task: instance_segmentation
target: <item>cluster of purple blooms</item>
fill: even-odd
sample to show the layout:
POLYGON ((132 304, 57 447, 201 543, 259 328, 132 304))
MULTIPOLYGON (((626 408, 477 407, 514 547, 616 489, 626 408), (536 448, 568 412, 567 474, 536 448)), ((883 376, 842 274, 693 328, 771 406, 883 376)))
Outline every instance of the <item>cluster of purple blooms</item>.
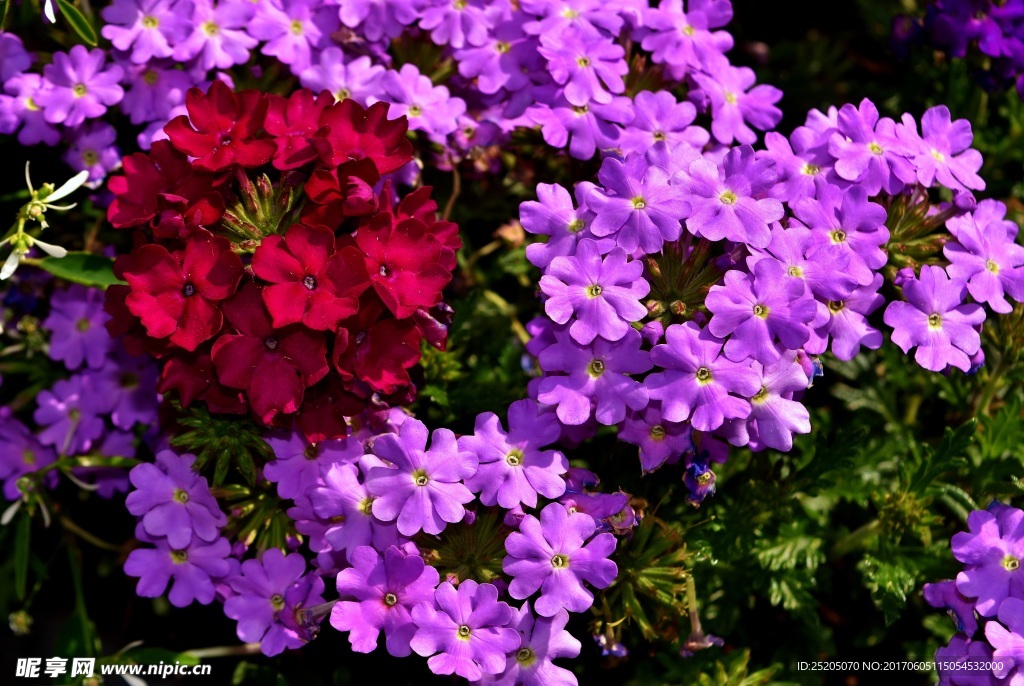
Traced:
POLYGON ((979 73, 981 84, 990 89, 1014 87, 1024 100, 1024 0, 936 0, 927 6, 924 17, 899 16, 894 23, 893 42, 902 50, 915 43, 927 41, 944 50, 953 58, 964 58, 971 54, 981 54, 984 66, 979 73))
POLYGON ((16 134, 23 145, 67 143, 66 161, 76 170, 88 169, 94 185, 118 166, 121 157, 108 108, 117 108, 140 128, 137 144, 147 150, 169 120, 184 113, 185 93, 192 87, 207 88, 212 79, 235 82, 230 69, 244 67, 254 50, 277 60, 306 87, 367 105, 381 99, 391 104, 390 117, 408 115, 410 128, 439 146, 441 164, 449 164, 502 143, 518 128, 540 128, 545 142, 584 160, 607 148, 643 150, 656 138, 683 138, 699 148, 709 141, 708 131, 690 126, 699 112, 711 112, 711 133, 718 144, 754 143, 757 131, 770 129, 781 119, 779 89, 755 83, 752 69, 732 66, 724 53, 733 48, 732 36, 722 29, 733 18, 730 0, 664 0, 655 8, 643 0, 575 0, 571 2, 487 0, 336 0, 326 3, 309 0, 217 0, 116 0, 101 11, 102 35, 113 47, 108 51, 77 46, 54 54, 51 63, 33 71, 35 60, 16 35, 0 32, 0 134, 16 134), (687 84, 689 102, 678 102, 667 92, 624 95, 630 58, 623 45, 642 47, 665 83, 687 84), (434 46, 430 59, 451 64, 442 86, 415 64, 395 59, 387 50, 395 38, 434 46))
POLYGON ((924 585, 924 598, 933 607, 946 609, 954 620, 957 632, 944 647, 937 650, 935 658, 938 665, 940 686, 1000 686, 1018 683, 1024 676, 1024 572, 1020 569, 1024 556, 1024 511, 994 501, 986 510, 973 511, 968 518, 969 531, 958 533, 952 537, 952 555, 965 566, 955 579, 924 585), (977 636, 981 621, 985 623, 981 637, 977 636))
MULTIPOLYGON (((108 316, 103 310, 104 293, 73 284, 69 288, 55 290, 50 301, 50 313, 42 322, 42 328, 49 333, 49 352, 51 359, 63 363, 71 375, 38 394, 33 418, 37 428, 33 430, 11 415, 6 407, 0 418, 0 475, 7 500, 19 500, 33 484, 23 479, 26 475, 43 470, 60 458, 86 455, 131 458, 135 456, 137 439, 136 428, 153 426, 157 416, 158 395, 155 390, 157 369, 150 359, 132 357, 109 335, 104 325, 108 316)), ((106 499, 129 489, 127 472, 121 468, 77 466, 68 475, 106 499)), ((45 471, 45 486, 55 486, 58 472, 45 471)))
MULTIPOLYGON (((618 427, 620 440, 637 444, 645 473, 685 455, 692 501, 698 504, 714 482, 706 460, 725 460, 725 442, 754 449, 790 450, 793 435, 810 431, 808 412, 799 401, 817 372, 815 358, 828 350, 841 361, 882 345, 883 334, 868 318, 882 308, 893 342, 929 371, 973 371, 983 363, 979 332, 988 306, 998 314, 1011 311, 1009 299, 1024 301, 1024 248, 1016 244, 1017 225, 1005 220, 1006 206, 994 200, 975 201, 971 191, 985 188, 969 122, 952 118, 944 105, 927 110, 919 123, 908 113, 898 122, 881 116, 871 101, 815 112, 788 138, 772 131, 766 135, 766 149, 694 145, 693 137, 665 136, 648 142, 645 152, 626 150, 605 156, 596 184, 583 181, 571 192, 561 186, 540 184, 537 199, 521 205, 521 222, 528 232, 548 238, 527 247, 527 258, 544 272, 540 283, 546 316, 531 322, 529 352, 538 359, 539 373, 529 386, 530 396, 555 409, 566 441, 577 443, 602 425, 618 427), (923 266, 891 271, 904 299, 886 303, 880 291, 893 248, 886 207, 910 207, 948 229, 944 247, 923 266), (697 302, 660 302, 676 295, 652 292, 652 283, 709 254, 713 275, 697 302), (926 189, 937 185, 953 191, 954 203, 930 204, 926 189), (666 306, 682 317, 665 320, 666 306)), ((650 94, 649 116, 660 118, 677 105, 650 94)))

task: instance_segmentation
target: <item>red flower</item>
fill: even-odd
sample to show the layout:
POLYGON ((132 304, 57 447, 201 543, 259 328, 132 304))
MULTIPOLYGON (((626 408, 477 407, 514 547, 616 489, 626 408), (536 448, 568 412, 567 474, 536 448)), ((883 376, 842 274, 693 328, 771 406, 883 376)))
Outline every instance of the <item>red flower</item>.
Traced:
MULTIPOLYGON (((454 270, 457 264, 456 252, 462 245, 457 223, 437 219, 437 204, 431 197, 432 188, 428 186, 423 186, 410 193, 402 199, 395 210, 395 216, 398 221, 408 218, 414 218, 424 223, 429 231, 442 245, 441 264, 449 271, 454 270)), ((391 206, 389 196, 388 204, 382 203, 386 208, 391 206)))
POLYGON ((238 333, 221 335, 212 347, 212 359, 220 382, 225 386, 246 391, 251 409, 267 425, 279 414, 290 414, 297 411, 303 399, 304 390, 326 376, 329 370, 326 358, 326 343, 323 336, 297 325, 275 330, 263 305, 259 287, 251 285, 242 288, 234 298, 224 304, 225 315, 238 333))
POLYGON ((350 160, 370 158, 381 175, 394 171, 412 159, 412 147, 405 135, 408 128, 408 120, 404 116, 394 120, 387 120, 388 104, 379 102, 365 109, 350 99, 346 99, 324 110, 320 118, 322 129, 318 131, 314 142, 324 164, 329 167, 335 167, 350 160))
POLYGON ((316 161, 319 155, 311 140, 315 132, 320 128, 319 119, 323 110, 334 102, 333 96, 326 91, 317 97, 309 90, 303 89, 294 92, 288 99, 273 94, 267 95, 269 106, 264 126, 265 130, 273 136, 276 149, 273 159, 273 166, 280 170, 292 170, 316 161))
MULTIPOLYGON (((125 349, 130 355, 139 356, 147 354, 159 359, 169 345, 167 339, 155 339, 148 336, 138 317, 132 314, 126 303, 126 298, 131 292, 131 287, 123 285, 111 285, 105 292, 104 311, 111 316, 104 325, 112 338, 120 338, 125 349)), ((115 275, 123 280, 123 274, 115 268, 115 275)))
POLYGON ((204 401, 212 412, 236 414, 246 414, 248 409, 239 391, 226 388, 219 383, 214 373, 209 346, 203 346, 192 353, 178 349, 168 356, 161 373, 157 391, 162 394, 167 394, 171 391, 177 391, 182 407, 187 407, 197 399, 204 401))
POLYGON ((440 263, 443 251, 441 243, 429 233, 426 224, 414 218, 402 220, 396 224, 391 213, 382 212, 360 227, 355 236, 355 242, 365 255, 367 270, 377 294, 397 319, 409 318, 419 307, 432 307, 441 301, 442 291, 451 279, 451 272, 440 263))
POLYGON ((133 291, 126 297, 126 304, 131 313, 139 317, 148 334, 155 338, 169 338, 172 343, 191 351, 220 331, 224 319, 217 304, 234 293, 242 273, 242 261, 231 250, 227 240, 200 229, 187 241, 184 252, 173 255, 162 245, 147 244, 118 259, 117 267, 133 291))
POLYGON ((296 425, 310 443, 317 444, 326 440, 343 437, 348 434, 348 425, 346 418, 356 415, 365 409, 366 401, 344 390, 335 375, 331 375, 306 391, 302 406, 295 420, 296 425))
POLYGON ((364 298, 358 315, 346 323, 346 327, 339 330, 335 340, 332 362, 348 386, 358 388, 358 382, 364 383, 371 391, 389 394, 412 383, 407 371, 421 359, 421 332, 412 320, 378 319, 384 310, 375 298, 364 298))
POLYGON ((153 143, 150 153, 134 153, 123 158, 122 163, 125 175, 111 177, 107 185, 115 197, 108 209, 108 219, 115 228, 126 228, 141 225, 153 219, 158 211, 158 195, 171 189, 182 178, 192 173, 187 156, 174 149, 168 141, 161 140, 153 143))
POLYGON ((223 197, 215 190, 201 194, 198 198, 191 200, 187 197, 165 193, 160 196, 162 209, 157 217, 152 222, 153 234, 158 237, 176 240, 186 240, 198 229, 212 226, 222 218, 225 209, 223 197))
POLYGON ((348 246, 336 252, 334 233, 326 228, 294 224, 287 231, 286 236, 273 235, 264 239, 254 254, 252 264, 254 273, 260 278, 273 284, 263 289, 262 296, 276 328, 301 322, 313 330, 335 330, 340 321, 354 314, 358 308, 358 297, 369 285, 363 257, 357 249, 348 246))
POLYGON ((197 88, 190 89, 186 95, 187 116, 181 115, 167 124, 165 130, 172 144, 179 150, 195 158, 193 168, 206 171, 221 171, 236 165, 247 167, 259 167, 269 162, 275 151, 275 144, 269 140, 257 140, 255 136, 263 126, 269 103, 261 93, 251 90, 235 93, 221 81, 215 80, 206 95, 197 88))
POLYGON ((307 224, 323 226, 333 231, 348 217, 365 216, 377 212, 379 205, 377 196, 372 189, 379 180, 379 175, 373 162, 369 158, 347 162, 334 169, 316 169, 303 188, 311 201, 303 210, 302 219, 307 224))

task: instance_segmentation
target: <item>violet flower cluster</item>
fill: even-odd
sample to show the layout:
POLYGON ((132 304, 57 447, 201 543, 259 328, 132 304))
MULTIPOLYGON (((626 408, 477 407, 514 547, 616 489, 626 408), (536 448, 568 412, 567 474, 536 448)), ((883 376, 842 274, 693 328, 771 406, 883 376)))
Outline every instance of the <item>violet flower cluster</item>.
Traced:
POLYGON ((1024 552, 1024 511, 993 500, 986 510, 972 511, 968 519, 968 531, 955 534, 952 539, 952 555, 965 566, 955 579, 926 584, 923 591, 925 600, 934 607, 946 610, 953 619, 957 631, 945 646, 936 650, 940 686, 1005 686, 1024 678, 1024 577, 1020 570, 1024 552))

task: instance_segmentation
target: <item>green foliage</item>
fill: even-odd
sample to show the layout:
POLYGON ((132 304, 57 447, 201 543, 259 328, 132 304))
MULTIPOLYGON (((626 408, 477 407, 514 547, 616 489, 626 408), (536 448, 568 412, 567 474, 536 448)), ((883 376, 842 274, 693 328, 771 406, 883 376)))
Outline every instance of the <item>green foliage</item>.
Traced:
POLYGON ((91 20, 86 17, 77 7, 68 0, 56 0, 61 13, 78 36, 88 45, 95 47, 98 43, 98 36, 91 20))
POLYGON ((258 466, 273 458, 272 450, 262 438, 260 428, 248 419, 232 415, 212 416, 205 406, 196 405, 185 411, 178 421, 183 431, 170 440, 174 447, 198 455, 194 468, 201 472, 213 470, 211 482, 214 486, 223 484, 231 472, 237 473, 250 487, 255 484, 258 466))
POLYGON ((107 257, 83 252, 69 252, 64 258, 58 258, 49 256, 39 260, 39 267, 59 278, 78 284, 105 289, 109 286, 125 283, 115 277, 113 270, 113 260, 107 257))

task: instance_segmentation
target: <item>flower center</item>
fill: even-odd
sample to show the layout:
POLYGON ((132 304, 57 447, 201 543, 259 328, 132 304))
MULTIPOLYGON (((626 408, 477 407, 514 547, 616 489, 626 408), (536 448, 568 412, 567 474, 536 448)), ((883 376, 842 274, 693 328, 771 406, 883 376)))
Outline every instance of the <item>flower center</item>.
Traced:
POLYGON ((634 210, 641 210, 645 209, 646 205, 645 198, 639 196, 632 198, 631 203, 634 210))
POLYGON ((429 481, 429 478, 425 471, 420 468, 412 473, 414 483, 418 486, 422 487, 427 485, 429 481))
POLYGON ((172 550, 170 554, 172 561, 176 564, 182 564, 188 561, 188 554, 187 550, 172 550))
POLYGON ((664 141, 667 137, 665 133, 661 131, 655 131, 653 134, 653 139, 656 141, 664 141))
POLYGON ((298 36, 303 34, 304 30, 303 23, 299 20, 293 20, 290 25, 290 32, 294 35, 298 36))
POLYGON ((561 16, 566 19, 573 20, 579 17, 579 13, 575 10, 570 8, 564 8, 561 12, 561 16))
POLYGON ((755 304, 753 307, 753 314, 757 317, 762 319, 766 319, 769 314, 769 307, 759 304, 755 304))
POLYGON ((188 503, 190 498, 188 492, 182 489, 175 489, 173 497, 174 500, 182 504, 188 503))
POLYGON ((40 108, 34 101, 31 97, 25 98, 25 106, 27 110, 32 111, 39 111, 40 108))
POLYGON ((559 554, 555 554, 551 559, 551 564, 553 568, 559 569, 568 567, 569 559, 567 555, 559 554))
POLYGON ((723 92, 723 96, 726 102, 731 105, 735 105, 737 102, 737 95, 727 90, 723 92))
POLYGON ((930 153, 933 158, 940 163, 945 162, 945 158, 944 154, 938 151, 939 150, 932 149, 930 153))
POLYGON ((76 408, 71 408, 68 413, 68 418, 73 421, 77 421, 81 419, 81 413, 80 409, 76 408))
POLYGON ((939 313, 934 313, 928 316, 928 325, 931 330, 937 330, 942 328, 942 317, 939 313))
POLYGON ((119 386, 124 389, 134 389, 139 387, 139 376, 132 372, 126 372, 119 377, 119 386))
POLYGON ((317 282, 315 277, 307 275, 302 282, 304 287, 308 290, 313 291, 317 286, 317 282))
POLYGON ((713 477, 712 472, 707 471, 696 477, 697 483, 702 486, 706 486, 710 482, 713 477))
POLYGON ((816 165, 808 163, 804 163, 801 168, 801 173, 808 176, 812 176, 816 175, 820 172, 820 168, 816 165))
POLYGON ((335 92, 334 96, 337 101, 340 101, 351 97, 351 93, 349 89, 343 87, 335 92))
POLYGON ((829 300, 827 304, 828 309, 833 313, 837 313, 843 310, 845 306, 845 301, 833 301, 829 300))
POLYGON ((994 260, 988 259, 985 264, 987 270, 994 274, 998 274, 1000 270, 999 266, 994 260))
POLYGON ((460 11, 466 8, 467 4, 467 0, 455 0, 452 4, 453 8, 460 11))
POLYGON ((731 205, 735 204, 737 200, 737 195, 733 191, 729 190, 725 190, 719 195, 720 203, 727 205, 731 205))
POLYGON ((535 662, 535 655, 532 649, 527 647, 518 650, 516 654, 516 659, 519 664, 524 667, 527 667, 531 665, 535 662))
POLYGON ((876 142, 872 142, 867 145, 870 152, 876 155, 883 154, 884 150, 880 144, 876 142))
POLYGON ((421 106, 415 104, 408 107, 408 116, 413 117, 417 117, 423 115, 423 110, 421 106))
POLYGON ((285 603, 284 598, 281 594, 275 594, 270 597, 270 602, 275 611, 279 611, 283 608, 285 603))
POLYGON ((586 68, 590 66, 591 62, 589 58, 585 56, 581 56, 576 59, 578 65, 583 68, 586 68))
POLYGON ((72 89, 73 93, 76 98, 82 97, 86 95, 88 91, 86 85, 81 83, 77 83, 72 89))
POLYGON ((663 440, 666 434, 666 430, 663 425, 658 424, 651 427, 649 433, 650 438, 655 441, 663 440))
POLYGON ((272 337, 268 337, 264 339, 264 345, 267 350, 274 351, 278 348, 279 342, 276 338, 272 337))
POLYGON ((581 106, 573 106, 573 110, 578 116, 583 115, 588 113, 588 107, 585 105, 581 106))
POLYGON ((76 330, 80 332, 84 332, 89 331, 91 327, 91 323, 89 319, 83 317, 77 321, 75 326, 76 330))
POLYGON ((458 637, 462 640, 468 640, 470 636, 472 630, 466 625, 462 625, 458 627, 457 633, 458 637))
POLYGON ((695 29, 693 26, 686 24, 681 29, 682 33, 687 36, 691 36, 692 37, 695 33, 695 29))
POLYGON ((90 149, 82 152, 82 161, 86 167, 91 167, 97 164, 99 160, 99 154, 94 150, 90 149))
POLYGON ((395 606, 397 604, 398 600, 397 596, 393 593, 390 592, 385 594, 383 601, 386 606, 391 607, 395 606))
POLYGON ((787 268, 787 274, 792 277, 803 278, 803 273, 801 267, 793 265, 787 268))
POLYGON ((601 295, 603 288, 599 285, 594 284, 586 288, 586 292, 587 296, 591 298, 595 298, 601 295))
POLYGON ((700 367, 696 372, 695 376, 698 381, 700 385, 706 385, 712 382, 712 375, 711 370, 706 367, 700 367))
POLYGON ((141 22, 143 28, 148 29, 153 29, 158 27, 160 22, 158 18, 154 16, 149 15, 144 17, 141 22))
POLYGON ((589 364, 587 368, 587 372, 591 377, 596 379, 604 373, 605 369, 605 363, 601 360, 597 359, 593 359, 589 364))
POLYGON ((751 401, 759 404, 763 404, 767 399, 769 393, 766 387, 762 386, 760 390, 751 398, 751 401))
POLYGON ((567 229, 570 233, 575 234, 579 232, 584 228, 585 224, 582 219, 577 218, 568 223, 567 229))
POLYGON ((208 37, 212 37, 218 35, 220 31, 220 26, 213 21, 205 21, 201 26, 203 33, 208 37))
POLYGON ((1020 566, 1020 559, 1008 553, 1001 561, 1002 566, 1008 571, 1016 571, 1020 566))
POLYGON ((390 271, 386 265, 381 265, 379 271, 379 275, 382 277, 386 277, 389 275, 390 271))
POLYGON ((843 230, 839 229, 834 229, 830 234, 830 238, 833 244, 845 243, 846 238, 846 234, 843 230))
POLYGON ((184 297, 191 297, 195 292, 195 287, 190 283, 186 283, 183 288, 182 292, 184 297))
POLYGON ((501 54, 508 53, 511 47, 509 43, 501 41, 498 41, 495 46, 496 51, 501 54))
POLYGON ((26 466, 30 466, 35 465, 36 461, 36 456, 33 450, 25 450, 22 454, 22 461, 26 466))
POLYGON ((372 504, 374 500, 372 497, 366 497, 359 501, 358 509, 361 513, 367 516, 371 515, 372 511, 372 504))
POLYGON ((347 517, 344 514, 340 515, 336 515, 328 518, 328 521, 333 524, 342 524, 346 521, 347 517))
POLYGON ((506 456, 505 461, 510 466, 516 467, 521 465, 523 461, 524 455, 523 450, 514 447, 506 456))

